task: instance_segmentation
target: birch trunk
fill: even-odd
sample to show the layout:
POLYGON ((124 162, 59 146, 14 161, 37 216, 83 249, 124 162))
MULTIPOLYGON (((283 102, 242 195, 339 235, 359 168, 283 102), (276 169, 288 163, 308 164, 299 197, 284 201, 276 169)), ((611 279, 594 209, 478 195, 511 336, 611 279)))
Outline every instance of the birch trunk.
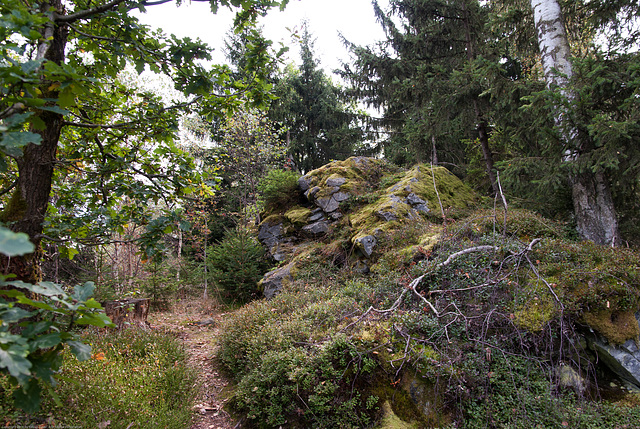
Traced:
MULTIPOLYGON (((617 217, 607 178, 602 171, 594 173, 588 170, 569 177, 578 232, 583 239, 591 240, 598 244, 616 245, 619 240, 617 217)), ((557 0, 531 0, 542 63, 546 81, 550 89, 559 91, 569 104, 577 98, 570 86, 570 81, 573 74, 570 48, 563 21, 561 8, 557 0)), ((560 131, 565 146, 563 162, 575 162, 579 160, 589 136, 583 135, 572 121, 570 112, 564 106, 556 106, 555 121, 560 131)))

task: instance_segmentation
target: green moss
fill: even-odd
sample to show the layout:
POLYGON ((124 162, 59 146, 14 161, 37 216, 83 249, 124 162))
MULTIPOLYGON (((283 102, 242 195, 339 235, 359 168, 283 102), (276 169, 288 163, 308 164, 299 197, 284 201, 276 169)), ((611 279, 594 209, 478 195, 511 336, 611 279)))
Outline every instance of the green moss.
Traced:
POLYGON ((311 210, 307 208, 296 206, 286 212, 284 216, 290 223, 296 226, 303 226, 307 224, 308 219, 311 214, 311 210))
POLYGON ((590 312, 583 314, 583 319, 589 326, 602 335, 612 344, 620 345, 631 339, 638 340, 640 333, 640 328, 633 312, 625 311, 603 310, 604 311, 590 312))
POLYGON ((540 332, 546 324, 550 322, 555 317, 556 313, 555 304, 551 297, 547 297, 541 298, 535 297, 522 306, 518 310, 514 311, 514 323, 519 327, 526 330, 531 333, 540 332))
POLYGON ((471 188, 466 185, 444 167, 433 167, 423 164, 415 167, 408 172, 395 184, 386 189, 387 193, 396 195, 401 197, 405 197, 411 193, 414 193, 426 201, 433 216, 441 217, 440 203, 441 201, 443 210, 451 212, 447 215, 455 214, 450 211, 453 210, 467 209, 477 203, 478 198, 471 188), (434 176, 436 184, 434 188, 434 176))
POLYGON ((13 222, 21 220, 26 212, 27 208, 27 204, 21 193, 19 187, 16 187, 4 210, 0 214, 0 222, 6 223, 13 222))
MULTIPOLYGON (((516 236, 522 240, 529 241, 534 238, 552 238, 556 239, 565 237, 568 234, 565 225, 546 219, 534 212, 527 210, 510 208, 507 212, 506 222, 507 226, 506 231, 507 235, 512 236, 516 236)), ((503 209, 494 210, 485 209, 474 212, 468 216, 468 221, 464 222, 460 222, 451 228, 451 233, 456 235, 479 236, 496 232, 503 233, 505 218, 503 209)))
POLYGON ((408 423, 399 418, 394 412, 389 402, 390 401, 385 401, 382 406, 383 419, 377 429, 417 429, 420 427, 416 424, 408 423))
POLYGON ((280 214, 272 214, 268 216, 261 222, 260 226, 268 224, 271 225, 276 225, 285 222, 286 218, 280 214))
POLYGON ((378 397, 383 404, 388 403, 390 409, 383 411, 382 429, 398 427, 403 428, 422 427, 442 427, 451 423, 451 419, 442 403, 436 385, 423 379, 413 371, 409 369, 397 383, 391 383, 386 377, 379 377, 374 383, 372 393, 378 397), (383 426, 392 423, 402 426, 383 426))

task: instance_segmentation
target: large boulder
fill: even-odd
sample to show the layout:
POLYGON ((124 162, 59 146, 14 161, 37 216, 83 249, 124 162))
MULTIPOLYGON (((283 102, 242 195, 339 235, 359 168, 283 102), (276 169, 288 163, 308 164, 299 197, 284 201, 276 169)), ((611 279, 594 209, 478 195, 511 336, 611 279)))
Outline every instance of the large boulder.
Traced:
POLYGON ((262 290, 265 298, 270 299, 274 297, 282 288, 286 281, 292 281, 293 277, 291 273, 292 264, 289 264, 271 271, 264 276, 263 278, 258 284, 262 290))

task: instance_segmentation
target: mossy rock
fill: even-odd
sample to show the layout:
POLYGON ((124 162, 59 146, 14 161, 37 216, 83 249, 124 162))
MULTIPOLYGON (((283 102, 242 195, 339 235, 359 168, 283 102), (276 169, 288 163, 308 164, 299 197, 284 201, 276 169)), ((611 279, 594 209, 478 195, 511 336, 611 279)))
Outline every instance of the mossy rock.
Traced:
POLYGON ((284 216, 290 223, 298 227, 306 225, 310 216, 313 211, 308 208, 296 206, 285 212, 284 216))
POLYGON ((424 164, 420 164, 409 171, 396 183, 386 189, 386 193, 405 198, 412 193, 427 201, 430 210, 433 216, 442 217, 440 204, 442 204, 442 209, 448 212, 447 216, 455 214, 455 210, 463 210, 474 206, 478 200, 477 194, 469 187, 444 167, 434 167, 424 164))
POLYGON ((385 401, 382 405, 382 420, 379 426, 377 426, 377 429, 418 429, 421 427, 416 423, 409 423, 404 421, 397 416, 394 412, 391 406, 389 401, 385 401))
POLYGON ((306 174, 303 179, 308 185, 310 189, 316 186, 320 188, 317 196, 327 196, 333 187, 332 181, 344 182, 339 185, 341 191, 360 193, 377 185, 377 183, 383 175, 397 170, 398 168, 382 160, 364 157, 351 157, 346 160, 340 161, 333 161, 325 165, 306 174))
POLYGON ((608 309, 600 311, 584 313, 582 319, 588 326, 603 336, 612 344, 617 345, 621 345, 630 340, 639 340, 640 334, 640 327, 634 313, 629 311, 616 311, 608 309))

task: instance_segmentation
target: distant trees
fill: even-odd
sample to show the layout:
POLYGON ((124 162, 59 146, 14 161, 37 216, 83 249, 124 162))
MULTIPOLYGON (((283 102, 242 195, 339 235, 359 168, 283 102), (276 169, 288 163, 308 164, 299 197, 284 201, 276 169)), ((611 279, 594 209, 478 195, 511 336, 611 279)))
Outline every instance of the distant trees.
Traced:
POLYGON ((306 22, 301 37, 301 63, 298 67, 288 66, 275 84, 274 93, 277 98, 271 104, 268 116, 285 127, 289 154, 299 169, 304 172, 320 167, 333 159, 345 159, 364 150, 362 130, 358 122, 359 113, 354 106, 346 102, 341 90, 325 74, 314 57, 312 36, 306 22))
POLYGON ((475 142, 480 146, 489 181, 496 193, 493 154, 489 148, 490 126, 488 99, 485 93, 492 81, 491 64, 497 62, 498 58, 492 46, 486 43, 487 10, 476 1, 464 0, 447 1, 437 0, 393 0, 390 5, 390 16, 374 2, 375 13, 387 36, 387 40, 374 47, 359 47, 345 41, 356 60, 351 64, 347 64, 341 74, 351 85, 354 94, 366 103, 383 111, 382 119, 376 125, 389 133, 384 143, 385 156, 398 163, 409 163, 433 160, 462 166, 466 161, 466 142, 475 142))

